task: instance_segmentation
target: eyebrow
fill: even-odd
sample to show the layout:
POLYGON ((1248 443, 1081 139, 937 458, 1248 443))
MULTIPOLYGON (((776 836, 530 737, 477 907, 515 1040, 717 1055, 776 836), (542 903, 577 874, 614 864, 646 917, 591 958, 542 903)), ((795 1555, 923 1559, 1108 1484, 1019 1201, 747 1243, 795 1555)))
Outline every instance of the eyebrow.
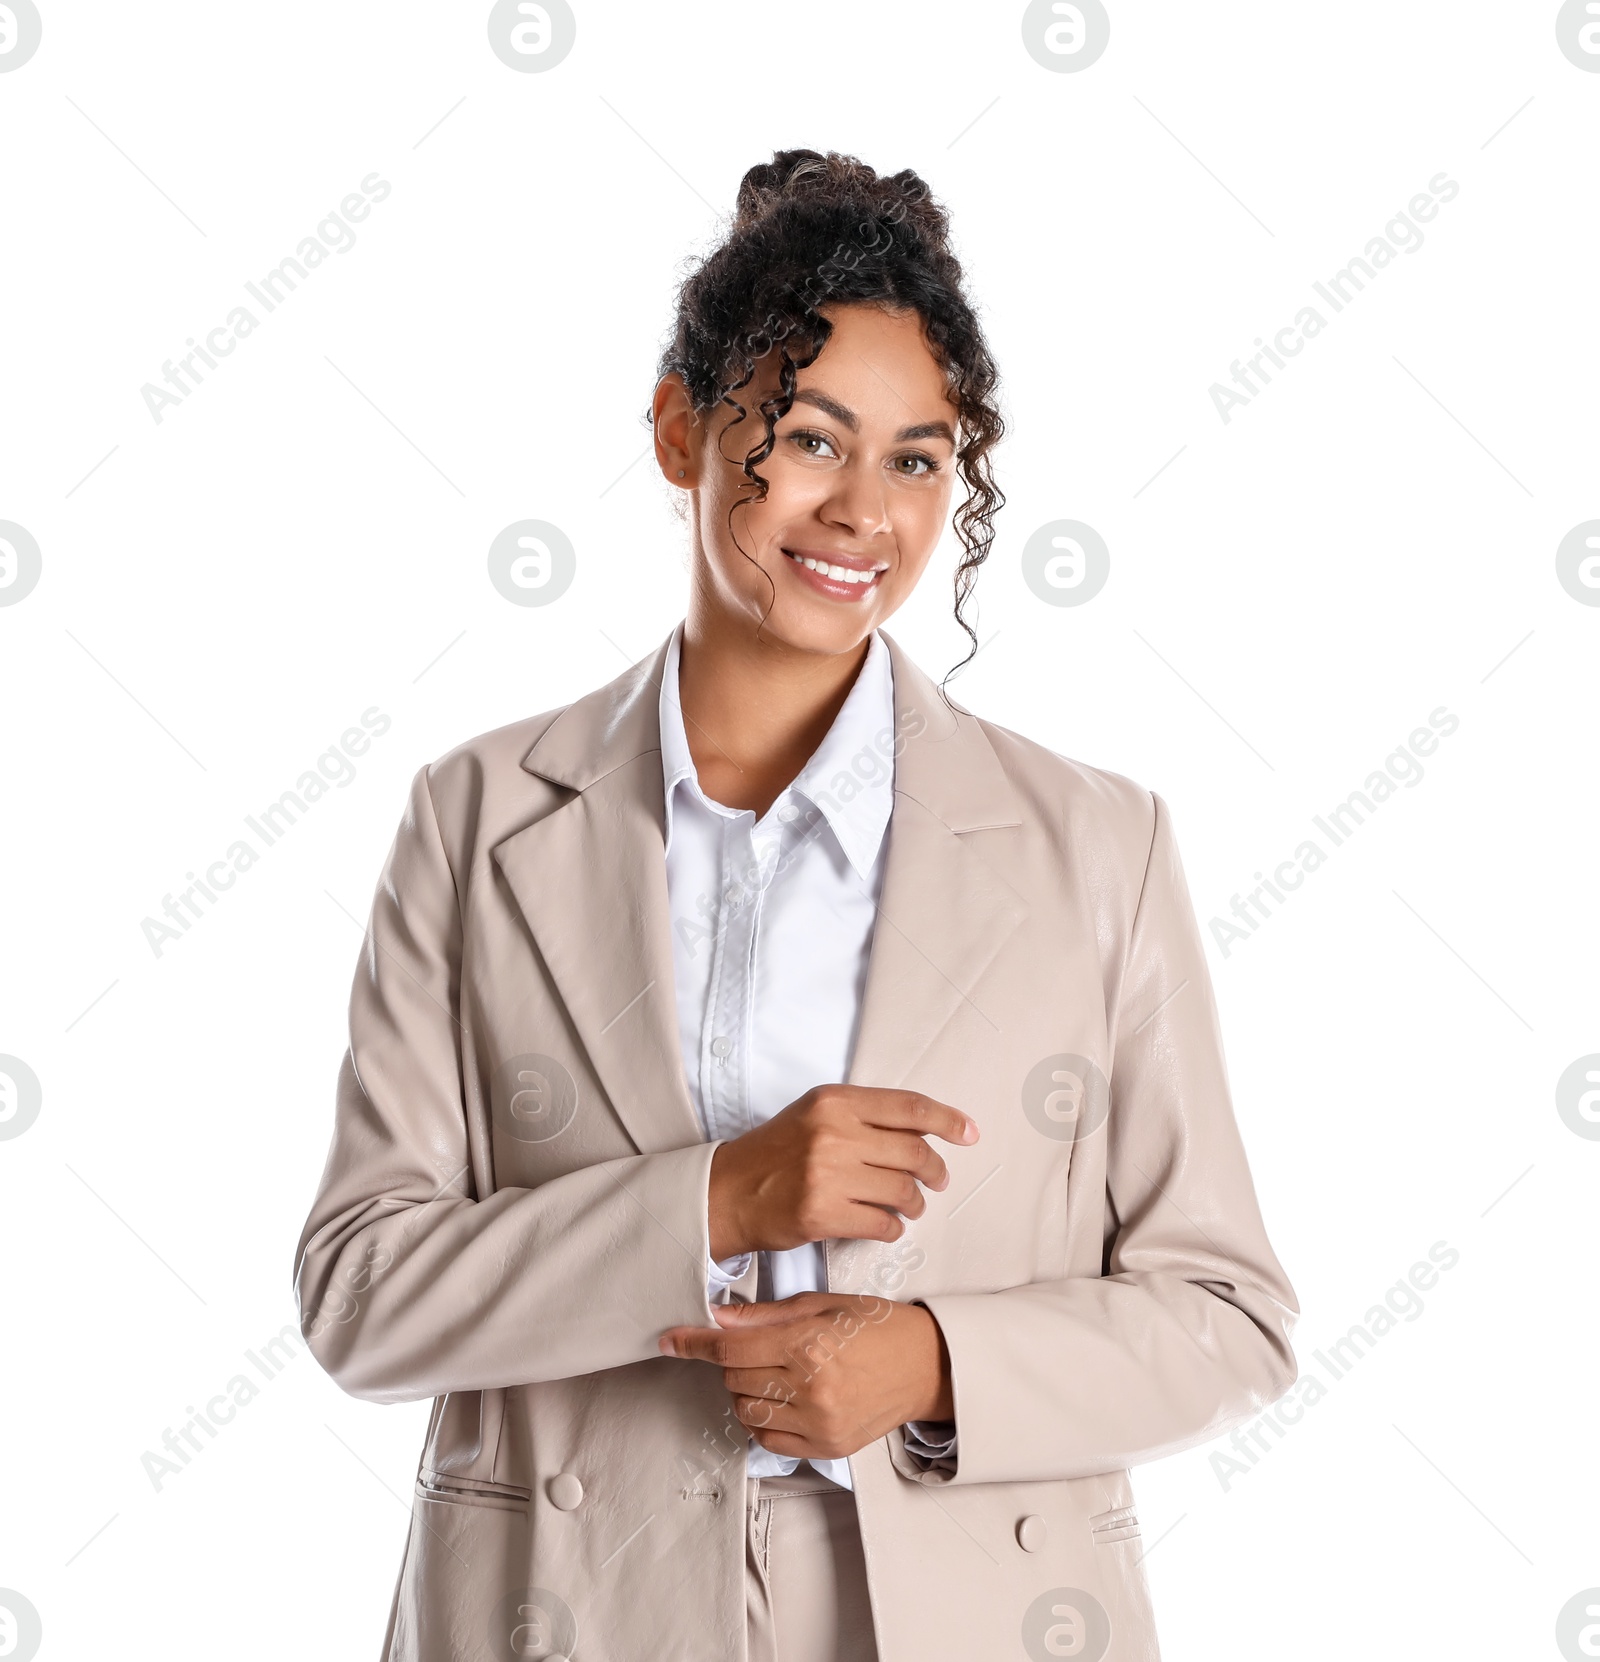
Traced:
MULTIPOLYGON (((859 419, 853 411, 824 392, 812 389, 802 389, 795 393, 792 404, 804 403, 816 407, 836 420, 853 434, 859 432, 859 419)), ((896 442, 915 439, 942 438, 955 448, 955 434, 947 422, 940 420, 935 422, 916 424, 902 428, 895 436, 896 442)))

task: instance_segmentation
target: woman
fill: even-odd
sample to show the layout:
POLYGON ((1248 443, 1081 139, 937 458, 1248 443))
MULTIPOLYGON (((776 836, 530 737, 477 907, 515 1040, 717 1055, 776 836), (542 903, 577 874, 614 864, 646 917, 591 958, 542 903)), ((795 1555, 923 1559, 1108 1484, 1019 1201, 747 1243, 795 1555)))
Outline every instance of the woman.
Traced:
POLYGON ((1122 776, 1075 763, 953 705, 881 627, 923 578, 961 475, 957 621, 992 537, 996 376, 937 207, 917 177, 800 149, 749 171, 729 236, 686 282, 652 406, 657 463, 686 501, 694 564, 686 620, 626 674, 567 706, 474 739, 419 772, 381 880, 353 993, 332 1150, 298 1250, 297 1290, 307 1342, 344 1389, 377 1402, 436 1398, 384 1656, 433 1662, 466 1655, 906 1662, 1021 1654, 1123 1661, 1157 1654, 1127 1467, 1205 1440, 1279 1396, 1293 1380, 1294 1296, 1266 1238, 1233 1117, 1209 978, 1165 802, 1122 776))

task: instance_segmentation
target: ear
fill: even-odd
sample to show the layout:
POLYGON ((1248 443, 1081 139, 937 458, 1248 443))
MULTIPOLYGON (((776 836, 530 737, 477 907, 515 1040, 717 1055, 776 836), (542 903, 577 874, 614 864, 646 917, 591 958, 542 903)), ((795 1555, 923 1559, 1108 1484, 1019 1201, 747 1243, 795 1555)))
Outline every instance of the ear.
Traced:
POLYGON ((686 385, 676 372, 670 372, 658 382, 652 401, 654 445, 658 467, 668 483, 686 490, 694 488, 698 476, 702 427, 694 411, 686 385))

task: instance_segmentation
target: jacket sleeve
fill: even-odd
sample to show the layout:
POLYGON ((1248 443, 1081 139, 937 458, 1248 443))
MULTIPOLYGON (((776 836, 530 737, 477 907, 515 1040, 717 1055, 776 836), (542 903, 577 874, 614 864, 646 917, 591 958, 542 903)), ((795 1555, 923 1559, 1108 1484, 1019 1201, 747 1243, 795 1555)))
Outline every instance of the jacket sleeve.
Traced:
POLYGON ((473 1179, 486 1151, 473 1146, 463 1102, 464 1055, 460 980, 462 933, 457 888, 439 831, 425 767, 414 779, 406 811, 378 885, 350 1000, 350 1043, 339 1075, 331 1151, 297 1250, 295 1284, 302 1332, 321 1365, 348 1393, 375 1401, 401 1401, 575 1376, 659 1356, 657 1337, 667 1326, 715 1326, 707 1299, 708 1183, 715 1142, 599 1163, 530 1188, 507 1188, 476 1198, 473 1179))
POLYGON ((928 1472, 921 1481, 958 1483, 1069 1478, 1125 1468, 1202 1443, 1282 1395, 1298 1375, 1289 1337, 1299 1313, 1292 1288, 1269 1244, 1233 1113, 1213 989, 1165 802, 1157 794, 1151 847, 1114 1003, 1109 1115, 1103 1127, 1084 1134, 1107 1138, 1103 1274, 1023 1285, 992 1293, 923 1297, 943 1330, 951 1360, 959 1457, 954 1473, 928 1472))

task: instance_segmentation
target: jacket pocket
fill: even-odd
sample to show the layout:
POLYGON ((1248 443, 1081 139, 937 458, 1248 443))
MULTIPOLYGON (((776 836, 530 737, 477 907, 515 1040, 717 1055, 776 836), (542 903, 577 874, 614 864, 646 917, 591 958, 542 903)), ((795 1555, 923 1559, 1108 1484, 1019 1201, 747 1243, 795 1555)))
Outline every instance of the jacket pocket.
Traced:
POLYGON ((531 1488, 476 1479, 453 1473, 443 1473, 424 1467, 419 1471, 415 1487, 419 1497, 447 1504, 482 1507, 497 1510, 527 1513, 531 1499, 531 1488))
POLYGON ((1091 1516, 1088 1520, 1091 1538, 1095 1545, 1104 1545, 1140 1537, 1141 1533, 1135 1510, 1132 1506, 1114 1508, 1091 1516))
POLYGON ((461 1479, 424 1465, 417 1475, 407 1546, 395 1597, 386 1662, 438 1662, 442 1659, 508 1655, 492 1631, 505 1600, 520 1593, 529 1580, 531 1502, 511 1486, 461 1479))

